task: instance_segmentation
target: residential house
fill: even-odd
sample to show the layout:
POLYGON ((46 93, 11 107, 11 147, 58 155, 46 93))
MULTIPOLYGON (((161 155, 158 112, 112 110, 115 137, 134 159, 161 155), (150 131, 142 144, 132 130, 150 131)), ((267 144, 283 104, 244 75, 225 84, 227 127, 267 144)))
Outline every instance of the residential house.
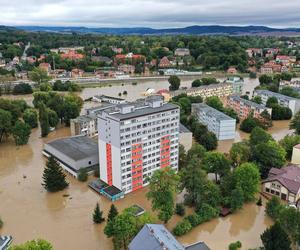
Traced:
POLYGON ((76 69, 72 69, 71 72, 71 77, 74 78, 82 77, 84 73, 84 71, 80 69, 74 68, 76 69))
POLYGON ((287 166, 280 169, 276 168, 271 168, 269 173, 268 178, 262 181, 263 187, 263 192, 264 192, 270 195, 274 195, 286 201, 296 203, 300 198, 300 166, 291 164, 287 166))
POLYGON ((145 224, 143 227, 130 243, 128 247, 129 250, 142 250, 140 249, 147 250, 211 250, 204 242, 197 242, 188 246, 184 246, 176 240, 176 239, 168 230, 164 225, 158 224, 145 224))
POLYGON ((79 60, 84 58, 84 55, 76 52, 77 51, 71 50, 67 53, 63 53, 60 55, 62 59, 67 59, 75 61, 75 60, 79 60))
POLYGON ((227 106, 233 109, 237 114, 240 120, 246 119, 251 113, 255 118, 259 119, 263 119, 261 115, 262 112, 266 110, 271 116, 272 109, 271 108, 267 108, 265 105, 259 104, 256 103, 242 98, 238 96, 229 96, 227 100, 227 106))
POLYGON ((177 48, 174 53, 174 55, 179 57, 190 56, 190 50, 186 48, 177 48))
POLYGON ((243 91, 243 88, 244 82, 243 78, 242 78, 238 76, 232 76, 228 77, 225 81, 227 83, 229 83, 233 85, 233 94, 241 95, 243 91))
POLYGON ((192 114, 197 118, 199 122, 207 126, 207 129, 215 134, 218 140, 224 140, 233 139, 235 138, 236 120, 213 108, 203 103, 195 103, 193 104, 192 105, 192 114))
POLYGON ((47 75, 49 75, 51 71, 51 65, 48 63, 40 63, 39 66, 40 69, 42 69, 47 72, 47 75))
POLYGON ((166 56, 164 57, 160 60, 160 61, 158 65, 159 68, 167 68, 172 67, 172 65, 168 58, 166 56))
POLYGON ((263 54, 263 50, 259 48, 250 48, 246 50, 246 52, 250 58, 260 56, 260 58, 263 54))
POLYGON ((118 70, 125 73, 126 74, 134 74, 135 70, 135 66, 134 65, 126 64, 122 64, 118 66, 118 70))
POLYGON ((230 67, 229 69, 228 67, 227 73, 230 74, 237 74, 238 72, 236 68, 234 67, 230 67))

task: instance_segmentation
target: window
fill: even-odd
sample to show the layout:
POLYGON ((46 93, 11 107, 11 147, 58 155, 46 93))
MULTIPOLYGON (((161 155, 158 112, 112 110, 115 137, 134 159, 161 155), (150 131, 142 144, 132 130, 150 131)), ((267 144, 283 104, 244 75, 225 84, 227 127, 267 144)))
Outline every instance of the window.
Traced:
POLYGON ((89 161, 88 164, 91 165, 91 161, 89 161))

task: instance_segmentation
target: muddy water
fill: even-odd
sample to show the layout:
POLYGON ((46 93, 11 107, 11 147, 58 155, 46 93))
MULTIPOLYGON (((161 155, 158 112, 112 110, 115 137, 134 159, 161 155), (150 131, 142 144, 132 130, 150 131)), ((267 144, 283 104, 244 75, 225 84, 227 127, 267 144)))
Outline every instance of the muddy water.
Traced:
MULTIPOLYGON (((282 139, 285 135, 292 134, 294 130, 290 130, 289 127, 290 122, 289 120, 286 120, 282 121, 273 121, 273 125, 268 131, 273 137, 277 141, 282 139)), ((237 127, 240 125, 237 125, 236 133, 235 135, 235 139, 233 140, 227 140, 219 141, 217 150, 221 152, 228 153, 233 143, 242 141, 243 139, 247 139, 249 138, 249 134, 242 131, 237 127)))
MULTIPOLYGON (((90 250, 108 250, 112 249, 111 241, 103 233, 104 224, 100 225, 94 225, 91 218, 96 202, 99 202, 105 217, 107 215, 111 202, 105 198, 98 195, 87 187, 86 183, 80 183, 71 177, 67 177, 70 184, 69 188, 61 192, 53 194, 48 194, 41 185, 43 168, 45 164, 45 159, 41 153, 44 143, 55 138, 70 136, 69 128, 60 128, 53 132, 45 139, 40 138, 40 131, 37 129, 33 130, 28 146, 17 147, 10 141, 0 144, 0 215, 5 223, 3 229, 0 230, 0 234, 8 234, 13 236, 16 244, 35 238, 43 238, 52 242, 56 250, 64 250, 68 249, 77 250, 85 249, 90 250)), ((260 246, 259 234, 271 223, 264 215, 263 208, 259 208, 252 204, 248 204, 239 212, 224 219, 216 219, 197 227, 190 233, 178 239, 186 245, 202 239, 214 250, 227 249, 228 244, 235 240, 239 240, 247 247, 260 246)), ((141 96, 140 93, 150 87, 157 90, 168 86, 167 82, 163 84, 151 82, 143 84, 114 87, 85 89, 81 94, 84 99, 96 94, 103 94, 116 95, 124 90, 128 92, 128 99, 135 99, 141 96)), ((134 204, 138 204, 151 212, 151 207, 145 196, 146 188, 126 196, 123 200, 114 203, 121 210, 134 204)), ((287 125, 283 123, 273 127, 275 135, 286 133, 287 125)), ((171 230, 177 221, 182 218, 174 216, 167 226, 171 230)), ((26 95, 26 100, 29 104, 33 98, 26 95)), ((243 134, 238 135, 243 138, 243 134)))

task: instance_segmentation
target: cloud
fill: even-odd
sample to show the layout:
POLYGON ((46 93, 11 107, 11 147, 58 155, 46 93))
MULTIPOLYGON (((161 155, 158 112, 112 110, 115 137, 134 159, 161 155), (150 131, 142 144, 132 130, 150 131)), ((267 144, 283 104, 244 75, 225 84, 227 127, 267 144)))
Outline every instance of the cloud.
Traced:
POLYGON ((287 2, 280 0, 170 0, 25 0, 0 0, 1 11, 0 16, 1 24, 10 25, 35 25, 58 26, 77 26, 100 27, 139 27, 143 26, 152 27, 181 27, 189 25, 205 25, 209 24, 232 25, 266 25, 276 27, 300 27, 300 17, 299 13, 300 5, 300 0, 291 0, 287 2))

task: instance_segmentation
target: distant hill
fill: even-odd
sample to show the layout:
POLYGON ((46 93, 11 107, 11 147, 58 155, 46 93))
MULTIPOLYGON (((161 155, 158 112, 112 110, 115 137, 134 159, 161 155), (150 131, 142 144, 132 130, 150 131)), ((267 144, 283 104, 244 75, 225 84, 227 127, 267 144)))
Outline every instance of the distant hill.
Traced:
POLYGON ((44 26, 16 26, 16 28, 21 29, 26 31, 39 32, 47 32, 70 33, 74 32, 79 33, 93 33, 104 34, 127 35, 157 35, 168 34, 172 35, 181 34, 206 35, 212 34, 217 35, 277 35, 300 35, 300 28, 290 28, 282 29, 272 28, 264 26, 222 26, 218 25, 200 26, 194 25, 196 26, 192 26, 181 28, 155 29, 145 27, 125 28, 98 28, 76 27, 64 27, 54 26, 50 27, 44 26))

